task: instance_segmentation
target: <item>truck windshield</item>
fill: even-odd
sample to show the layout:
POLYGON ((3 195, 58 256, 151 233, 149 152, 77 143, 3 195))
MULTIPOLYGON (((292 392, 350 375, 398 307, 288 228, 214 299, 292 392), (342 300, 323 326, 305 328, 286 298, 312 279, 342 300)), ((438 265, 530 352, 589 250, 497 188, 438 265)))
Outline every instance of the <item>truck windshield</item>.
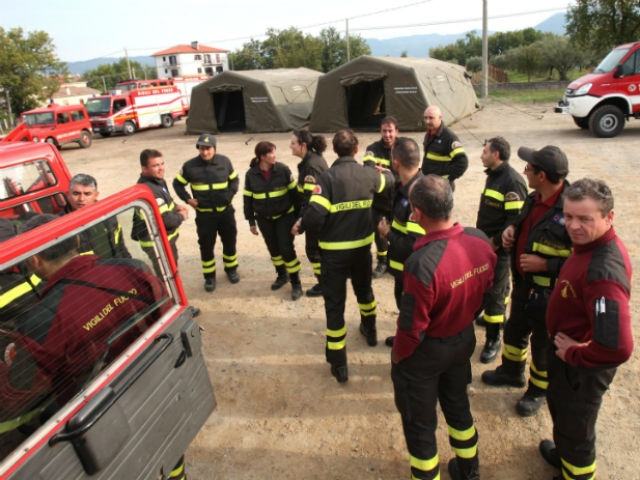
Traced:
POLYGON ((33 126, 46 125, 54 124, 54 116, 53 112, 45 112, 41 113, 25 114, 23 118, 25 123, 29 126, 33 126))
POLYGON ((111 100, 110 97, 105 97, 101 98, 94 98, 88 99, 85 105, 86 108, 90 117, 105 115, 110 113, 111 100))
POLYGON ((593 73, 607 73, 613 70, 619 64, 621 60, 626 54, 629 50, 629 48, 616 48, 609 53, 600 63, 595 69, 593 73))

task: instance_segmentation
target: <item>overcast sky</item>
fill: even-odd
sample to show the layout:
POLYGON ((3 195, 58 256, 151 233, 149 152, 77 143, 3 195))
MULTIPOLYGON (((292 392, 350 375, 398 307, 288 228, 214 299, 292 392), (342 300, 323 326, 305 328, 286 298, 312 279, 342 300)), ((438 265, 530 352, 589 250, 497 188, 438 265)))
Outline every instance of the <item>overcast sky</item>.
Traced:
MULTIPOLYGON (((44 30, 52 36, 60 59, 67 61, 83 60, 103 56, 122 56, 125 46, 131 56, 146 55, 173 45, 197 40, 207 45, 233 50, 239 47, 251 37, 260 39, 268 27, 280 29, 295 26, 315 35, 322 28, 334 26, 342 32, 345 27, 345 18, 349 17, 350 31, 366 38, 385 38, 434 33, 457 33, 481 28, 482 0, 349 0, 292 1, 236 0, 219 1, 205 0, 156 1, 23 0, 19 2, 4 3, 0 24, 5 29, 20 27, 26 30, 44 30), (371 15, 382 10, 388 11, 371 15)), ((565 8, 571 2, 567 0, 538 0, 534 2, 517 2, 510 0, 488 0, 490 31, 505 31, 533 26, 565 8), (526 12, 538 12, 525 15, 518 15, 526 12)))

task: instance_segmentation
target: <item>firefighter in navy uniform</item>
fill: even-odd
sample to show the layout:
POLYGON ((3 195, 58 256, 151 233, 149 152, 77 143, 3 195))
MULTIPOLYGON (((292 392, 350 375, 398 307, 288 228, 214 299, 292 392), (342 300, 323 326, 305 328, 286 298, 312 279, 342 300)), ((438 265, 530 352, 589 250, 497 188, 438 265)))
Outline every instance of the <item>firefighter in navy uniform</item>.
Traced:
POLYGON ((371 284, 371 257, 370 248, 374 238, 371 214, 371 207, 374 194, 383 192, 394 180, 389 171, 379 172, 375 169, 358 164, 354 158, 358 149, 358 141, 352 130, 337 131, 333 139, 333 148, 338 157, 329 170, 321 175, 302 220, 302 229, 318 235, 322 261, 321 286, 324 299, 327 324, 326 339, 326 359, 331 365, 331 372, 339 383, 348 381, 346 342, 347 331, 344 319, 347 277, 351 279, 360 312, 360 332, 366 339, 369 346, 377 345, 376 318, 376 303, 371 284))
MULTIPOLYGON (((82 232, 80 236, 80 252, 86 254, 95 254, 103 258, 132 258, 124 242, 122 226, 118 222, 116 217, 110 217, 104 221, 90 227, 82 232)), ((68 203, 63 213, 69 213, 84 207, 95 204, 98 200, 99 193, 97 187, 97 181, 93 176, 85 174, 75 174, 70 181, 70 187, 67 197, 68 203)))
MULTIPOLYGON (((293 155, 302 158, 298 166, 298 181, 297 190, 300 196, 300 205, 299 218, 294 227, 293 234, 301 233, 301 219, 306 209, 313 191, 316 186, 318 177, 329 168, 322 154, 326 149, 326 138, 321 135, 312 135, 308 130, 294 130, 290 144, 290 148, 293 155)), ((320 284, 321 260, 317 237, 307 231, 305 235, 305 252, 318 282, 304 293, 309 297, 317 297, 322 296, 320 284)))
POLYGON ((535 191, 527 197, 519 217, 501 233, 503 247, 511 250, 513 286, 510 315, 505 325, 501 365, 496 370, 486 371, 482 374, 482 381, 487 385, 525 387, 525 370, 528 352, 529 337, 531 336, 531 355, 529 383, 526 391, 516 405, 516 412, 522 416, 533 416, 544 402, 548 385, 547 354, 550 345, 545 324, 545 314, 548 299, 562 265, 571 252, 571 242, 566 232, 562 210, 562 192, 569 183, 564 180, 569 171, 567 157, 557 146, 547 146, 537 151, 526 147, 518 149, 518 156, 527 162, 524 172, 527 178, 528 186, 535 191))
POLYGON ((510 144, 503 137, 494 137, 485 142, 481 156, 487 179, 481 196, 477 218, 476 227, 481 230, 490 238, 498 257, 493 285, 487 293, 483 307, 484 312, 481 318, 486 326, 486 341, 480 356, 481 363, 488 363, 495 359, 500 349, 500 328, 505 319, 506 302, 509 294, 509 254, 502 246, 501 235, 503 230, 515 220, 523 206, 527 193, 526 183, 520 174, 513 169, 509 163, 510 151, 510 144))
MULTIPOLYGON (((384 219, 378 223, 379 234, 389 240, 389 251, 388 255, 389 269, 394 277, 394 295, 397 308, 400 310, 403 282, 404 263, 413 251, 413 246, 416 240, 425 234, 423 228, 411 219, 411 209, 409 199, 409 192, 413 184, 423 176, 420 170, 420 153, 418 144, 412 139, 402 137, 397 139, 396 143, 393 149, 393 167, 400 181, 396 186, 393 207, 391 225, 384 219)), ((385 345, 392 346, 394 336, 385 338, 385 345)))
POLYGON ((615 376, 617 367, 629 359, 633 349, 632 321, 629 307, 632 269, 628 252, 613 228, 613 196, 608 186, 600 180, 581 179, 565 189, 563 210, 567 231, 572 240, 573 252, 563 266, 549 301, 546 323, 549 335, 555 345, 549 352, 549 375, 548 404, 553 424, 554 442, 547 440, 540 443, 540 451, 547 462, 562 471, 557 479, 579 480, 596 478, 595 424, 604 394, 615 376))
POLYGON ((456 135, 452 130, 445 126, 442 120, 442 113, 438 106, 432 105, 427 108, 424 113, 424 120, 426 128, 426 132, 423 143, 424 151, 424 156, 422 166, 422 171, 424 175, 435 174, 448 179, 453 189, 455 189, 455 180, 463 175, 468 167, 468 159, 461 143, 456 135))
MULTIPOLYGON (((382 119, 380 126, 381 139, 373 143, 367 147, 363 159, 365 165, 390 169, 397 180, 397 176, 391 160, 392 156, 392 149, 396 142, 397 136, 399 131, 396 118, 391 115, 382 119)), ((373 274, 373 278, 380 278, 387 272, 388 266, 388 255, 389 243, 387 239, 379 233, 377 226, 382 219, 390 220, 392 212, 393 203, 394 189, 392 188, 387 190, 383 193, 374 197, 372 212, 375 237, 377 264, 373 274)))
POLYGON ((230 283, 238 283, 240 279, 237 272, 238 260, 236 249, 237 230, 232 200, 239 187, 238 173, 234 169, 229 158, 216 152, 216 139, 212 134, 204 133, 199 136, 196 145, 199 155, 187 161, 172 182, 176 195, 196 210, 196 223, 204 280, 204 289, 209 292, 214 291, 216 286, 216 262, 214 256, 214 248, 217 235, 219 235, 223 245, 223 258, 224 268, 230 283), (191 195, 187 192, 186 187, 191 184, 191 195))
POLYGON ((262 234, 278 276, 271 286, 271 290, 278 290, 290 280, 292 287, 291 298, 295 301, 303 295, 299 274, 301 266, 295 252, 294 237, 291 230, 296 220, 298 201, 297 185, 289 168, 282 163, 276 161, 275 146, 272 142, 262 141, 255 146, 255 155, 246 174, 243 194, 244 202, 244 214, 254 235, 258 235, 258 227, 262 234))
POLYGON ((396 406, 401 415, 404 434, 410 456, 411 478, 429 480, 440 478, 439 463, 435 433, 437 422, 436 406, 439 401, 447 423, 450 443, 455 453, 447 468, 453 480, 479 480, 478 436, 470 409, 466 386, 471 382, 471 368, 470 359, 475 347, 473 320, 482 303, 484 293, 491 286, 496 256, 486 236, 477 229, 465 228, 451 220, 453 193, 448 181, 439 176, 429 175, 416 180, 410 192, 413 219, 428 233, 415 241, 414 251, 404 264, 404 288, 392 352, 392 376, 396 406))

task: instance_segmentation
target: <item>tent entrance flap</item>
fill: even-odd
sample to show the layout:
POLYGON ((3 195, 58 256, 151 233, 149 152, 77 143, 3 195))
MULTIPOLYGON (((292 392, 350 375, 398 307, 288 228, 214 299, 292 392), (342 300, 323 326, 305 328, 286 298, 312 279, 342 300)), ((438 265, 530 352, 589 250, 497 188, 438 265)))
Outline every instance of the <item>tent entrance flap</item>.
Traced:
POLYGON ((350 127, 364 129, 378 129, 380 121, 386 116, 386 105, 384 91, 384 79, 377 80, 362 81, 348 85, 343 85, 346 94, 348 123, 350 127))
POLYGON ((213 107, 215 114, 216 123, 220 132, 239 131, 244 131, 246 127, 243 93, 241 89, 236 90, 216 91, 212 92, 213 107))

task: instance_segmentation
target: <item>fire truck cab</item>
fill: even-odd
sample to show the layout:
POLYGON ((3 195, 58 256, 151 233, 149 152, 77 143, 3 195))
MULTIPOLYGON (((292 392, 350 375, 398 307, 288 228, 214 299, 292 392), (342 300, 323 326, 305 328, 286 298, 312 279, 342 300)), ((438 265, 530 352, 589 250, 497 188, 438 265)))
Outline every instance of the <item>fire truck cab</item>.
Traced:
MULTIPOLYGON (((0 479, 80 480, 124 478, 129 479, 166 479, 217 404, 201 350, 201 329, 193 319, 155 198, 147 187, 138 185, 21 233, 19 227, 7 235, 6 225, 23 226, 37 212, 12 205, 16 197, 25 200, 48 189, 40 186, 24 195, 4 190, 0 204, 2 226, 0 256, 0 479), (154 247, 143 250, 139 243, 127 240, 124 257, 99 256, 92 251, 79 253, 84 241, 101 251, 108 251, 97 244, 107 239, 95 233, 119 231, 128 240, 134 216, 143 219, 154 247), (51 276, 35 268, 35 258, 51 258, 62 251, 68 261, 51 276), (148 291, 121 287, 131 280, 130 271, 135 271, 148 291), (82 282, 73 278, 83 267, 88 276, 82 282), (127 314, 118 314, 118 309, 125 305, 127 314), (65 296, 68 287, 78 291, 65 296), (99 268, 94 277, 90 268, 99 268)), ((29 156, 18 144, 0 148, 0 165, 3 181, 24 188, 32 176, 13 176, 17 165, 33 166, 41 177, 35 182, 62 191, 67 167, 60 171, 54 166, 59 155, 50 145, 24 144, 35 150, 29 156), (38 160, 50 166, 34 165, 38 160)))
POLYGON ((86 105, 94 133, 107 137, 114 133, 120 132, 126 135, 130 135, 141 129, 160 126, 167 128, 173 126, 174 122, 186 115, 180 92, 175 86, 168 85, 164 86, 154 86, 129 90, 115 89, 108 94, 88 99, 86 105))
POLYGON ((595 136, 608 138, 617 136, 624 127, 625 121, 631 118, 640 118, 640 41, 615 47, 600 63, 593 72, 579 78, 568 85, 563 98, 555 109, 557 113, 570 114, 578 127, 582 129, 589 129, 595 136))

